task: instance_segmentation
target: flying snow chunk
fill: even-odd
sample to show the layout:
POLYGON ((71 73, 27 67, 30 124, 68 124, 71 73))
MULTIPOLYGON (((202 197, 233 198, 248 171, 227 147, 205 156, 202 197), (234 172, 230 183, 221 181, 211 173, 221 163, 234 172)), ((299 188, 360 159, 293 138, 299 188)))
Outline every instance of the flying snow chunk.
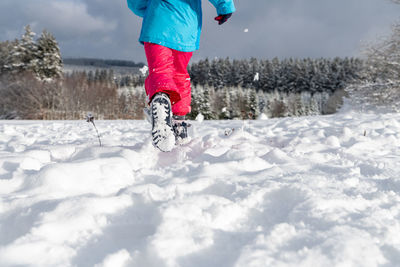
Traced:
POLYGON ((249 29, 246 28, 245 30, 244 28, 244 32, 247 33, 249 32, 249 29))
POLYGON ((268 116, 266 114, 262 113, 258 116, 259 117, 256 119, 260 120, 268 120, 268 116))
POLYGON ((139 70, 142 75, 142 76, 146 76, 147 73, 149 69, 148 66, 144 65, 146 66, 144 66, 140 69, 139 70))
POLYGON ((254 77, 253 81, 259 81, 260 77, 259 78, 259 73, 257 72, 254 77))
POLYGON ((201 123, 202 122, 204 121, 204 115, 200 113, 196 116, 195 120, 201 123))

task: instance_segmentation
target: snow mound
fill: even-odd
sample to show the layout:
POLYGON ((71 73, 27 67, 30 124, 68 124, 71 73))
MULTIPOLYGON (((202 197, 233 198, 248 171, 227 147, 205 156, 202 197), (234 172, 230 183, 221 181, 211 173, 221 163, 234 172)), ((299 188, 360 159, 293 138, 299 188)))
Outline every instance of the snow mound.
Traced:
POLYGON ((90 125, 84 122, 44 122, 0 121, 0 266, 158 266, 162 267, 199 266, 399 266, 400 242, 398 235, 400 228, 400 114, 363 114, 343 112, 337 115, 250 121, 192 121, 192 140, 186 145, 177 147, 168 153, 159 152, 151 145, 150 125, 143 121, 100 121, 96 123, 102 137, 103 147, 99 147, 96 133, 90 125))

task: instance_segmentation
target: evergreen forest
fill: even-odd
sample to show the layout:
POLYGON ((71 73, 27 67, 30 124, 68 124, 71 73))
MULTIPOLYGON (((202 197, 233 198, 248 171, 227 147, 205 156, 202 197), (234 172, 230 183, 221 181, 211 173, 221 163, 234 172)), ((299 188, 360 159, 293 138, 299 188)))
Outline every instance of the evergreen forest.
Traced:
MULTIPOLYGON (((194 62, 189 67, 192 86, 192 112, 187 116, 193 120, 201 113, 205 119, 256 119, 262 117, 278 117, 325 114, 334 113, 340 106, 346 93, 345 88, 362 78, 365 61, 356 58, 280 59, 262 60, 254 58, 246 60, 227 59, 206 59, 194 62)), ((20 39, 0 43, 0 118, 7 119, 82 119, 89 111, 101 119, 143 119, 143 108, 146 106, 144 84, 146 73, 119 74, 114 72, 112 67, 107 70, 63 72, 63 63, 58 43, 52 34, 44 30, 37 40, 36 35, 28 25, 20 39)), ((69 59, 70 62, 95 66, 129 66, 142 67, 144 64, 127 61, 86 59, 69 59)))

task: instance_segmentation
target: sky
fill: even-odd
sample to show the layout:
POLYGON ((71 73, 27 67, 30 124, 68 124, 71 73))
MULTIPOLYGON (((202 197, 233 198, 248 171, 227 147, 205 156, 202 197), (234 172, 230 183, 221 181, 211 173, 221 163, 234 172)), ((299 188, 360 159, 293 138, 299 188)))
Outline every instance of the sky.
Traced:
MULTIPOLYGON (((332 57, 359 56, 364 45, 390 33, 390 28, 393 23, 400 20, 400 5, 393 4, 388 0, 235 0, 237 11, 226 24, 219 26, 213 19, 216 15, 216 10, 208 0, 203 0, 203 29, 200 49, 194 53, 194 61, 205 58, 226 57, 239 59, 254 57, 262 59, 277 57, 282 58, 293 57, 297 58, 312 57, 332 57)), ((30 24, 38 36, 44 28, 53 33, 59 43, 63 57, 83 57, 145 61, 143 47, 138 41, 141 25, 141 19, 133 14, 127 7, 127 0, 0 0, 0 41, 12 40, 21 36, 25 25, 30 24)))

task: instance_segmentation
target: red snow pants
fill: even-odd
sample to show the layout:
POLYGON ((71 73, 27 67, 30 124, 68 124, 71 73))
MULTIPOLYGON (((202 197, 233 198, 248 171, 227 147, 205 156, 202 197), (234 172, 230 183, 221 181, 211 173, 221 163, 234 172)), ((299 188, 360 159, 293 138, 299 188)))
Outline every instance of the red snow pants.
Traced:
POLYGON ((145 81, 145 87, 147 96, 150 103, 154 95, 159 92, 163 92, 169 95, 172 106, 172 112, 174 115, 183 116, 191 111, 191 89, 190 78, 187 69, 188 64, 192 56, 193 52, 184 52, 175 50, 159 45, 151 43, 145 43, 144 46, 149 68, 149 74, 145 81))

